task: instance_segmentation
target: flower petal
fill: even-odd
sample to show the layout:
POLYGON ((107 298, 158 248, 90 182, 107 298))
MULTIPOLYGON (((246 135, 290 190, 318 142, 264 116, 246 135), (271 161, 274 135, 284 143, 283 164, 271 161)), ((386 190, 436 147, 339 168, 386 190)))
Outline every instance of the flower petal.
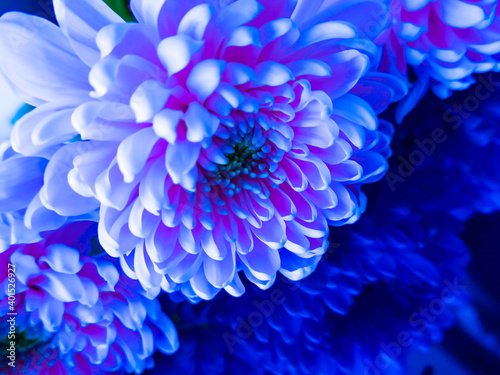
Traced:
POLYGON ((147 80, 140 85, 132 95, 130 101, 130 106, 135 113, 137 122, 141 123, 150 121, 165 105, 170 95, 171 91, 166 88, 163 84, 155 80, 147 80))
POLYGON ((177 142, 174 144, 168 144, 166 155, 165 157, 167 170, 174 183, 180 183, 182 175, 188 173, 196 164, 201 148, 200 144, 196 143, 194 144, 185 140, 185 142, 177 142))
POLYGON ((191 71, 187 79, 186 84, 190 92, 198 99, 200 103, 204 103, 207 98, 213 93, 218 86, 221 80, 221 75, 225 67, 225 62, 220 60, 208 59, 197 64, 191 71))
POLYGON ((42 272, 46 279, 38 284, 41 289, 43 289, 56 299, 62 302, 73 302, 78 300, 83 297, 84 293, 83 285, 79 277, 73 274, 63 274, 48 270, 42 272))
POLYGON ((42 158, 26 157, 22 157, 11 158, 0 163, 0 212, 7 212, 16 211, 27 207, 30 202, 41 188, 43 184, 43 175, 47 164, 47 160, 42 158))
POLYGON ((280 267, 280 258, 278 250, 269 247, 260 241, 254 241, 254 249, 248 254, 239 256, 242 261, 248 268, 252 275, 258 279, 263 281, 272 280, 280 267))
POLYGON ((12 12, 3 15, 0 19, 0 35, 5 35, 0 40, 0 67, 4 74, 15 87, 23 100, 36 106, 45 101, 67 100, 68 97, 78 97, 85 98, 90 90, 87 77, 90 69, 75 55, 66 37, 58 26, 44 19, 26 14, 12 12))
POLYGON ((83 262, 80 261, 80 253, 75 249, 65 245, 61 244, 52 244, 47 247, 48 254, 39 258, 39 262, 44 262, 48 264, 52 270, 60 273, 69 274, 75 274, 79 272, 83 266, 83 262))
POLYGON ((185 35, 177 35, 164 39, 157 47, 158 56, 163 65, 167 70, 168 74, 172 75, 181 71, 189 64, 193 55, 203 46, 203 42, 195 40, 185 35))
POLYGON ((135 178, 142 170, 144 168, 154 146, 157 143, 158 139, 151 126, 133 134, 126 138, 119 146, 117 152, 117 159, 118 165, 124 177, 124 181, 128 183, 132 182, 135 178))
POLYGON ((182 19, 179 25, 178 30, 178 34, 188 35, 195 40, 202 40, 203 36, 208 25, 215 11, 213 7, 207 4, 199 4, 187 12, 182 19))
POLYGON ((87 0, 83 1, 63 0, 53 0, 55 14, 59 25, 69 40, 75 52, 87 65, 92 66, 100 57, 96 44, 96 38, 97 32, 105 26, 112 23, 123 23, 124 21, 101 0, 87 0))
POLYGON ((184 116, 187 129, 187 140, 191 142, 201 142, 204 138, 213 136, 216 132, 220 123, 219 119, 208 111, 201 105, 197 102, 191 102, 184 116))
POLYGON ((43 303, 39 310, 40 318, 44 325, 44 329, 50 332, 57 332, 62 324, 63 316, 65 311, 63 302, 54 298, 46 298, 43 303))
POLYGON ((93 198, 84 197, 76 193, 70 186, 68 180, 68 173, 73 167, 72 159, 79 153, 80 142, 76 142, 65 146, 55 153, 48 165, 44 175, 44 185, 41 190, 40 195, 40 199, 44 206, 54 211, 63 216, 76 216, 88 213, 94 211, 99 206, 99 202, 93 198))

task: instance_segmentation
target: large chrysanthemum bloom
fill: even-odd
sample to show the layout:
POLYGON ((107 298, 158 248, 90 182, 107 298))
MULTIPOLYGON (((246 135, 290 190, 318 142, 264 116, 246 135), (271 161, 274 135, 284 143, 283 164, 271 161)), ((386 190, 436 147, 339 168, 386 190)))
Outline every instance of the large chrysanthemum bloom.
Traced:
POLYGON ((500 70, 500 10, 497 6, 498 1, 494 0, 471 1, 467 0, 386 0, 391 21, 387 30, 377 39, 377 43, 383 47, 382 70, 405 74, 407 65, 412 66, 419 79, 401 111, 407 114, 430 86, 437 97, 446 98, 455 90, 462 90, 470 86, 474 81, 472 74, 500 70))
POLYGON ((353 223, 367 204, 360 185, 379 179, 385 170, 391 130, 387 123, 380 126, 376 114, 405 90, 402 84, 385 74, 367 73, 377 49, 370 41, 357 38, 354 23, 365 2, 336 2, 332 4, 262 0, 244 0, 225 2, 132 0, 131 6, 138 23, 125 23, 99 0, 77 1, 54 0, 59 27, 31 16, 13 13, 1 17, 0 26, 2 34, 0 68, 26 101, 39 107, 18 122, 12 137, 13 148, 24 155, 50 158, 39 197, 42 204, 62 216, 77 216, 100 207, 99 240, 108 253, 121 258, 123 267, 147 289, 172 291, 180 287, 189 297, 211 299, 222 287, 235 296, 244 293, 237 271, 244 270, 248 278, 263 288, 271 285, 278 270, 296 280, 310 273, 327 248, 328 226, 353 223))
MULTIPOLYGON (((16 342, 15 365, 14 374, 19 368, 26 374, 83 374, 136 372, 140 373, 153 365, 152 355, 157 349, 169 355, 177 349, 177 334, 172 322, 161 310, 159 302, 142 295, 140 284, 121 275, 111 259, 100 248, 97 241, 97 223, 80 222, 67 225, 57 231, 44 233, 44 239, 38 243, 26 245, 14 245, 0 255, 1 262, 5 267, 1 270, 0 313, 0 325, 3 337, 7 338, 11 325, 8 319, 15 317, 15 340, 6 340, 16 342), (7 315, 14 312, 18 315, 7 315)), ((11 369, 6 361, 2 361, 1 370, 11 369)))

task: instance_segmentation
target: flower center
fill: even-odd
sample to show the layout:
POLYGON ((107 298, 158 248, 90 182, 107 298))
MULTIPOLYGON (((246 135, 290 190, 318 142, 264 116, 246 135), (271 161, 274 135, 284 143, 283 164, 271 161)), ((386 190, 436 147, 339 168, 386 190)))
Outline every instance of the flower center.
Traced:
POLYGON ((220 148, 227 160, 226 164, 215 164, 217 170, 211 171, 207 171, 206 175, 208 182, 207 186, 204 190, 208 192, 217 187, 227 196, 231 197, 239 193, 244 190, 248 190, 260 196, 265 199, 270 195, 265 185, 269 185, 274 188, 278 185, 270 179, 269 183, 264 182, 269 179, 272 174, 278 167, 278 163, 282 159, 284 152, 276 147, 268 138, 266 133, 258 123, 248 129, 241 129, 237 126, 230 130, 232 131, 228 139, 222 140, 220 148))

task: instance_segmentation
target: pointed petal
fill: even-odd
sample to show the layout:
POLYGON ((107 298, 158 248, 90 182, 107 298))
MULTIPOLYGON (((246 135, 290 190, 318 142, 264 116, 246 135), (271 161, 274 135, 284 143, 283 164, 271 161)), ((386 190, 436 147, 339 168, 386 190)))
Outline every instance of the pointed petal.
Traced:
POLYGON ((78 276, 73 274, 63 274, 47 270, 42 274, 45 276, 45 280, 38 284, 40 288, 46 291, 55 298, 63 302, 73 302, 79 300, 84 294, 83 284, 78 276))

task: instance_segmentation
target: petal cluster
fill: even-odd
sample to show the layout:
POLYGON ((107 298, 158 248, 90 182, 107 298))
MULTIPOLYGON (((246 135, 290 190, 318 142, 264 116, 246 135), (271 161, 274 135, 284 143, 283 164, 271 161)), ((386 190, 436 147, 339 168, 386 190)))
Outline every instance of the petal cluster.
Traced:
MULTIPOLYGON (((119 274, 118 268, 100 249, 97 240, 97 224, 90 222, 81 222, 68 225, 57 231, 45 233, 42 241, 26 245, 14 245, 0 255, 4 267, 1 272, 0 323, 2 331, 9 328, 9 312, 16 311, 16 366, 28 374, 38 374, 51 368, 50 374, 79 374, 141 372, 153 366, 152 355, 158 349, 167 355, 177 350, 177 334, 172 322, 161 310, 158 300, 151 300, 141 293, 137 283, 119 274), (13 274, 15 287, 7 286, 12 283, 13 274)), ((7 369, 7 360, 0 365, 7 369)))
POLYGON ((499 70, 500 34, 500 13, 497 0, 476 1, 458 0, 412 1, 393 0, 387 2, 391 23, 390 28, 379 37, 378 42, 385 47, 385 68, 392 64, 400 70, 406 70, 407 64, 413 67, 421 79, 428 82, 436 95, 442 98, 448 97, 453 90, 462 90, 470 86, 475 81, 471 74, 499 70))

